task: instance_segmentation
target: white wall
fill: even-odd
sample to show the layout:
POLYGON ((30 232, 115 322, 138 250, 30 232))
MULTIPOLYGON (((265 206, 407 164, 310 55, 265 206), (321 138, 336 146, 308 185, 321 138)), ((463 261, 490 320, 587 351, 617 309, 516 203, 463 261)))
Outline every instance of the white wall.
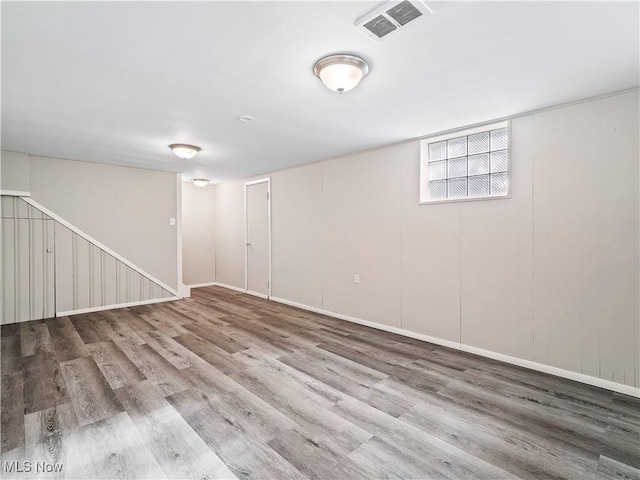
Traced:
POLYGON ((191 182, 182 182, 182 233, 183 239, 182 243, 183 259, 183 282, 187 285, 195 285, 215 282, 215 237, 216 193, 213 186, 197 187, 191 182))
MULTIPOLYGON (((176 174, 172 173, 28 155, 27 183, 32 198, 37 202, 172 288, 177 289, 177 226, 170 226, 170 218, 177 218, 176 174)), ((3 175, 3 189, 17 190, 21 185, 6 184, 3 175)), ((2 168, 7 162, 7 152, 2 152, 2 168)))
POLYGON ((272 245, 278 248, 272 248, 272 264, 278 267, 272 269, 272 292, 276 292, 282 298, 295 299, 300 303, 322 309, 323 294, 322 269, 323 258, 320 254, 308 255, 309 252, 322 252, 322 229, 322 168, 320 164, 314 164, 307 167, 282 171, 272 177, 271 194, 272 212, 277 212, 277 216, 272 216, 272 245))
MULTIPOLYGON (((412 142, 272 173, 273 296, 321 309, 393 327, 630 386, 639 386, 638 244, 639 192, 638 95, 635 91, 512 119, 511 199, 419 205, 419 142, 412 142), (361 285, 354 284, 354 272, 361 275, 361 285)), ((217 282, 244 288, 243 219, 242 181, 216 186, 216 228, 217 282)))
POLYGON ((0 189, 4 191, 21 192, 25 193, 30 191, 29 178, 29 159, 27 154, 14 152, 2 151, 0 163, 0 189))
POLYGON ((216 281, 243 289, 245 285, 244 257, 244 246, 245 242, 244 233, 244 188, 241 182, 219 184, 214 187, 216 192, 216 206, 217 210, 215 221, 216 243, 216 281))

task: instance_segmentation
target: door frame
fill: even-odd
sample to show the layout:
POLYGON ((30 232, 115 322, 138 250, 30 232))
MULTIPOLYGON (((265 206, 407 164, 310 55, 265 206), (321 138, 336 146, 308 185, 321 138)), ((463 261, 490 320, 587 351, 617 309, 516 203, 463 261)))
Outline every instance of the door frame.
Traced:
POLYGON ((257 180, 249 181, 244 183, 244 239, 245 281, 244 288, 245 292, 257 296, 269 299, 272 295, 272 229, 271 206, 271 177, 266 177, 257 180), (268 294, 265 296, 262 294, 255 292, 249 291, 248 286, 248 220, 247 197, 247 188, 250 186, 267 182, 267 203, 268 225, 268 294))

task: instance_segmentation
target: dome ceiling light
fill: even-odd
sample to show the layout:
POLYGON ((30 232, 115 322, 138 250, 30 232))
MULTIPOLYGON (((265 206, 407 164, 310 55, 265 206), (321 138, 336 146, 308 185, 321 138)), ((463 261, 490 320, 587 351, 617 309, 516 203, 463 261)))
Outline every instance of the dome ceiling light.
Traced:
POLYGON ((195 186, 200 187, 204 187, 210 183, 210 180, 208 179, 199 178, 195 178, 191 180, 193 182, 195 186))
POLYGON ((192 145, 186 144, 172 144, 168 146, 179 158, 184 159, 190 159, 194 157, 201 149, 200 147, 192 145))
POLYGON ((357 86, 360 82, 369 72, 369 67, 365 60, 355 55, 343 54, 334 54, 322 58, 316 62, 313 68, 314 73, 322 82, 329 89, 341 94, 352 89, 357 86))

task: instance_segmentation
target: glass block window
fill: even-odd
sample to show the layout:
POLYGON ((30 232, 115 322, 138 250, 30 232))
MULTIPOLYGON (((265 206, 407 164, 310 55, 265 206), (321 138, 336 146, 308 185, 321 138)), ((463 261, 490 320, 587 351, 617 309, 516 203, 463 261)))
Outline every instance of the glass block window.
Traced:
POLYGON ((423 140, 421 148, 421 182, 420 203, 454 200, 494 197, 505 197, 509 195, 509 126, 507 121, 478 128, 464 132, 423 140))

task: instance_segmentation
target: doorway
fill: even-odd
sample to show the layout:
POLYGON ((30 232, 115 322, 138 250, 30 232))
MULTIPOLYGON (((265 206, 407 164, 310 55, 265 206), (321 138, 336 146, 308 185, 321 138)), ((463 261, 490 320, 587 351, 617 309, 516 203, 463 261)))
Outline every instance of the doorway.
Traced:
POLYGON ((271 215, 270 192, 270 177, 245 183, 245 290, 251 294, 266 298, 271 297, 271 215))

